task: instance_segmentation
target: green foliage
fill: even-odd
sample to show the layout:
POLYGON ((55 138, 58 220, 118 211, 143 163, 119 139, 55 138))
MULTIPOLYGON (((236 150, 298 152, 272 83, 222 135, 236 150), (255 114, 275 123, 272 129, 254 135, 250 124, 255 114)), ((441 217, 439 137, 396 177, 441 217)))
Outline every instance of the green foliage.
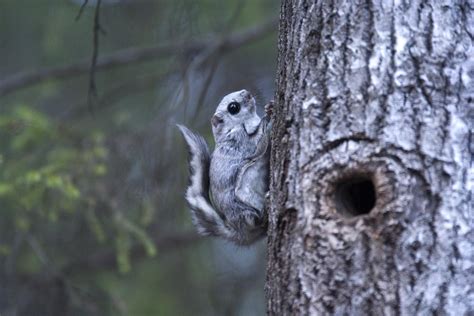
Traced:
MULTIPOLYGON (((56 123, 40 112, 26 106, 14 106, 10 112, 0 116, 0 212, 6 228, 11 230, 12 236, 16 232, 32 234, 40 241, 50 232, 43 225, 52 226, 54 230, 62 234, 61 219, 83 218, 99 245, 108 241, 116 246, 118 270, 124 273, 130 270, 129 252, 132 242, 140 242, 149 256, 156 255, 156 248, 144 229, 149 222, 150 205, 143 206, 143 218, 137 224, 125 217, 124 213, 103 202, 99 193, 105 185, 104 181, 107 174, 108 153, 104 136, 100 131, 79 132, 56 123), (104 211, 114 214, 115 221, 104 220, 104 211), (104 209, 96 209, 100 203, 104 209)), ((6 245, 0 245, 0 256, 8 255, 10 248, 6 245)))
POLYGON ((101 137, 92 137, 81 139, 63 127, 58 126, 41 113, 25 106, 17 106, 9 113, 0 117, 1 170, 0 177, 0 202, 3 206, 3 210, 12 214, 11 220, 16 223, 16 227, 23 230, 29 230, 33 218, 55 222, 62 213, 76 212, 87 204, 90 194, 86 187, 81 187, 81 178, 89 177, 92 181, 102 176, 105 171, 105 161, 107 154, 101 137))

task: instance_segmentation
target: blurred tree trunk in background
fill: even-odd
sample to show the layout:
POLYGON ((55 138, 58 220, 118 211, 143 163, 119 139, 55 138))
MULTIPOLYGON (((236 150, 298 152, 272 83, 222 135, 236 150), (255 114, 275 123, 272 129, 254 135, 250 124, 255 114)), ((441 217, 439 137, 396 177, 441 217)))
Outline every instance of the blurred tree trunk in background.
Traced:
POLYGON ((272 156, 272 173, 269 222, 267 289, 269 315, 398 315, 471 315, 474 311, 474 236, 472 202, 474 175, 473 169, 474 71, 474 51, 472 43, 474 28, 472 1, 291 1, 282 2, 280 27, 278 74, 272 156))

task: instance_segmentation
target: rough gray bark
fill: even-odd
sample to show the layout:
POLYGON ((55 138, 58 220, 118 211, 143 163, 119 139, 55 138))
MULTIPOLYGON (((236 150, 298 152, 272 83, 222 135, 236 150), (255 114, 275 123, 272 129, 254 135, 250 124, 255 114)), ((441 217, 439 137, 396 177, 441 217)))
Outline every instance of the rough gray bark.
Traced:
POLYGON ((474 20, 473 3, 468 1, 385 1, 381 0, 353 1, 286 1, 282 3, 280 28, 277 91, 273 134, 271 194, 270 198, 267 284, 268 310, 271 315, 328 315, 472 315, 474 311, 474 227, 473 202, 474 176, 474 136, 472 131, 474 119, 474 20))

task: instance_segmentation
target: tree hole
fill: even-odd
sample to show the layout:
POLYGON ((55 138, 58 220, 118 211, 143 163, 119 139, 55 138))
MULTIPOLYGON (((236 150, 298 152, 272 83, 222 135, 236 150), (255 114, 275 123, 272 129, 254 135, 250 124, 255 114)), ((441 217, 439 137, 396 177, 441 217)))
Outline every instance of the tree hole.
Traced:
POLYGON ((375 207, 376 201, 376 193, 373 181, 367 176, 354 176, 342 179, 336 184, 335 197, 335 204, 337 208, 337 211, 347 216, 357 216, 367 214, 375 207))

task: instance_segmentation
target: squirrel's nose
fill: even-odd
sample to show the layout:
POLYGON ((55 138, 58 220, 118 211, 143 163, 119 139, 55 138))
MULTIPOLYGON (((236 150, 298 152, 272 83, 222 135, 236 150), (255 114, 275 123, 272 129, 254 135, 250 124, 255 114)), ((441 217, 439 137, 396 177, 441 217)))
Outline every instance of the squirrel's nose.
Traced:
POLYGON ((244 89, 245 90, 241 90, 240 94, 244 99, 246 101, 250 101, 252 97, 252 95, 248 91, 244 89))
POLYGON ((215 113, 211 119, 211 123, 213 127, 218 127, 216 126, 220 124, 221 123, 223 123, 223 119, 218 115, 216 114, 215 113))

